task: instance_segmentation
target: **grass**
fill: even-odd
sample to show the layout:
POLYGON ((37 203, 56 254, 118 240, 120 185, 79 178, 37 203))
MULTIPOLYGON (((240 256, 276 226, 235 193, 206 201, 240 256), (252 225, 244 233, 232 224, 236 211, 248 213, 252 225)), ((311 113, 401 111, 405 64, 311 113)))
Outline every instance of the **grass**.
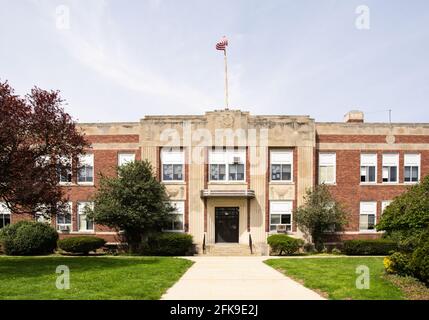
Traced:
POLYGON ((34 257, 0 257, 0 299, 34 299, 39 300, 62 299, 77 299, 81 300, 94 299, 159 299, 166 290, 174 284, 193 263, 187 259, 160 257, 60 257, 56 256, 34 257), (55 269, 60 265, 67 265, 70 270, 70 290, 60 290, 56 288, 56 280, 58 276, 55 269))
POLYGON ((267 264, 300 282, 305 286, 318 292, 329 299, 377 300, 392 300, 405 299, 407 294, 385 276, 382 257, 356 257, 320 258, 316 258, 293 258, 271 259, 266 261, 267 264), (358 289, 356 286, 356 279, 360 276, 356 272, 356 268, 361 265, 368 266, 370 274, 370 285, 369 289, 358 289))

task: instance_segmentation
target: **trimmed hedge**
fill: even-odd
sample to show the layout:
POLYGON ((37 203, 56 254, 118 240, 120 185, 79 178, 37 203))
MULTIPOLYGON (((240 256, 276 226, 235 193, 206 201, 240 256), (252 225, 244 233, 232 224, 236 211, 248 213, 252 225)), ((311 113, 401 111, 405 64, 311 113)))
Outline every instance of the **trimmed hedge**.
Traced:
POLYGON ((410 262, 410 267, 412 271, 413 275, 422 281, 428 284, 429 282, 429 241, 426 241, 413 252, 410 262))
POLYGON ((275 235, 270 235, 267 240, 267 241, 271 248, 272 252, 278 255, 282 255, 282 253, 286 253, 284 254, 289 255, 296 253, 304 244, 304 241, 301 239, 294 238, 284 234, 273 234, 275 235))
POLYGON ((88 236, 77 236, 75 237, 70 237, 62 239, 58 241, 58 247, 64 251, 71 253, 79 254, 83 254, 87 255, 89 252, 94 251, 104 246, 106 242, 104 239, 98 237, 88 236))
POLYGON ((344 241, 344 245, 343 250, 345 254, 350 255, 388 255, 394 251, 398 249, 398 244, 394 241, 383 239, 376 239, 374 240, 348 240, 344 241))
POLYGON ((143 254, 147 255, 162 256, 178 256, 187 255, 191 253, 193 246, 193 240, 192 236, 188 234, 171 232, 167 232, 150 236, 147 241, 143 245, 143 254))
POLYGON ((45 223, 30 221, 21 221, 14 224, 11 224, 5 227, 0 230, 0 241, 5 254, 10 255, 44 255, 53 253, 57 246, 58 234, 56 230, 49 225, 45 223))

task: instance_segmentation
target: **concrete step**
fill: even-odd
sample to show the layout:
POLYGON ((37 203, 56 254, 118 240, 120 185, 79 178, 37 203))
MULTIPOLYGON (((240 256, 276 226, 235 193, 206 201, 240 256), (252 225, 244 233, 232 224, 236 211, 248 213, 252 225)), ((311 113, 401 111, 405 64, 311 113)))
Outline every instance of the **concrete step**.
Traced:
POLYGON ((214 244, 206 245, 206 253, 200 255, 211 256, 246 256, 259 255, 255 248, 253 248, 253 254, 251 254, 250 249, 248 245, 232 243, 233 244, 225 244, 221 243, 223 244, 214 244))

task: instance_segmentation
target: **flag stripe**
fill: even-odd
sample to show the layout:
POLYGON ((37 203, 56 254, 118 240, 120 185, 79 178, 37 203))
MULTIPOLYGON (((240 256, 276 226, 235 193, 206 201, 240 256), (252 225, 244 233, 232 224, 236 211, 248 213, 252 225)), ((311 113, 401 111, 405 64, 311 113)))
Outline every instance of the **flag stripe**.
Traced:
POLYGON ((219 50, 226 50, 226 48, 228 45, 228 41, 226 37, 224 36, 216 45, 216 49, 219 50))

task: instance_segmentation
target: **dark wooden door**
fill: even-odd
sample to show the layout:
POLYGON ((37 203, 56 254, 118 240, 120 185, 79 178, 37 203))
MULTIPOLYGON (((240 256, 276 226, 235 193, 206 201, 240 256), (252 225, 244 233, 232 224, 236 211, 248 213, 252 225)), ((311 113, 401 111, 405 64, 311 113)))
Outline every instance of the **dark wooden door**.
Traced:
POLYGON ((237 243, 239 239, 239 207, 215 207, 215 241, 218 243, 233 242, 237 243))

